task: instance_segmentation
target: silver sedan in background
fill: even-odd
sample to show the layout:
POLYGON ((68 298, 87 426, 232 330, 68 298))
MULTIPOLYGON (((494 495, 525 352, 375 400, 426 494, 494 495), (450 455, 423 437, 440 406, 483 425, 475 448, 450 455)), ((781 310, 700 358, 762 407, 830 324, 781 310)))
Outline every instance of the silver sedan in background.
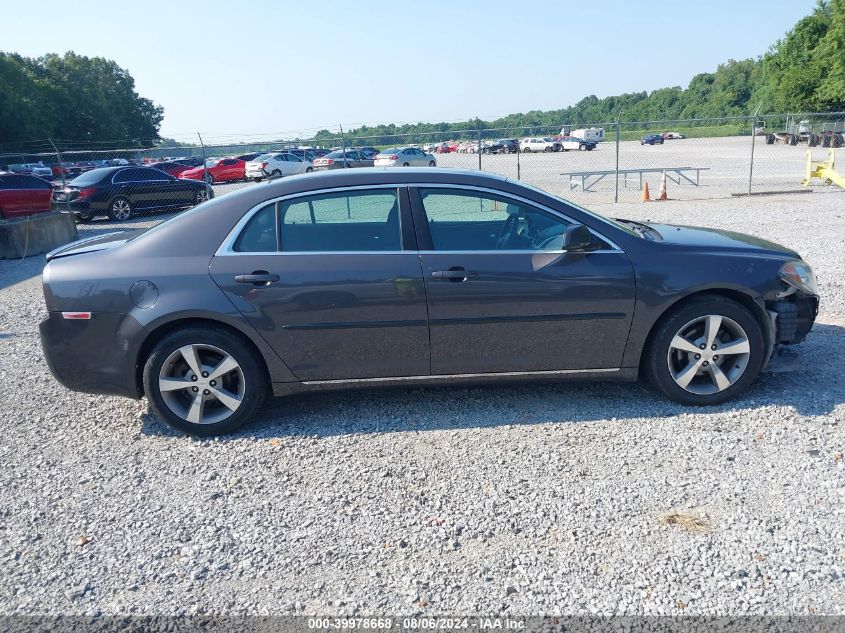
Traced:
POLYGON ((423 166, 436 167, 436 162, 435 157, 431 154, 423 152, 421 149, 413 147, 387 149, 381 152, 375 157, 374 166, 378 167, 403 166, 423 166))

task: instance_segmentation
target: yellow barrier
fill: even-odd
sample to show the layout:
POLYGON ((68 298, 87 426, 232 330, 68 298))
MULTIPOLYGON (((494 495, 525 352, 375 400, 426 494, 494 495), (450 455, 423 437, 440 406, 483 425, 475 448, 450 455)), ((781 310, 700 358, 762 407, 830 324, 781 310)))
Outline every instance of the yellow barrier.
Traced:
POLYGON ((835 171, 835 150, 831 147, 828 152, 828 160, 824 161, 812 161, 812 150, 807 150, 807 163, 806 176, 801 182, 806 188, 814 177, 823 180, 826 185, 835 184, 845 190, 845 176, 835 171))

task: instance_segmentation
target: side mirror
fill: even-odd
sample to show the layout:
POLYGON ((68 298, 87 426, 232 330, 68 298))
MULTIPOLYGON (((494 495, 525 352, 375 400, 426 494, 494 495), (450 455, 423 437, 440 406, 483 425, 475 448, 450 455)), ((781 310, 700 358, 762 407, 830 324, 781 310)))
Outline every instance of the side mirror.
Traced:
POLYGON ((580 252, 594 250, 599 245, 590 231, 584 224, 574 224, 569 226, 564 234, 563 245, 564 250, 572 252, 580 252))

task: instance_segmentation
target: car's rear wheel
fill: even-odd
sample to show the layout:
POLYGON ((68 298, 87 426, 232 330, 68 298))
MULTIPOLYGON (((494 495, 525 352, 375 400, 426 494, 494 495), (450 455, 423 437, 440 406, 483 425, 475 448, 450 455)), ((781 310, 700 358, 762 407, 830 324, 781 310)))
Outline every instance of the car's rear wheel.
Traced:
POLYGON ((762 328, 753 315, 739 303, 723 297, 711 296, 693 300, 674 310, 657 325, 645 354, 644 363, 645 375, 668 397, 683 404, 698 405, 714 405, 730 400, 745 390, 758 375, 763 363, 766 350, 762 328))
POLYGON ((156 345, 146 362, 143 376, 145 392, 153 409, 167 424, 182 432, 202 436, 220 435, 234 431, 252 418, 263 402, 268 392, 268 381, 265 370, 256 352, 239 336, 222 328, 208 327, 191 327, 168 334, 156 345))
POLYGON ((525 147, 522 151, 525 153, 530 153, 532 151, 529 147, 525 147))
POLYGON ((311 167, 306 167, 305 173, 311 173, 313 172, 313 168, 311 167))
POLYGON ((271 172, 271 177, 273 178, 277 178, 281 177, 281 171, 277 169, 271 172))
POLYGON ((409 163, 408 162, 404 162, 403 165, 403 167, 408 167, 409 165, 409 163))
POLYGON ((133 210, 131 202, 126 197, 116 197, 110 204, 108 213, 110 218, 115 221, 125 221, 131 218, 133 214, 133 210))
POLYGON ((579 145, 579 150, 581 151, 585 151, 587 150, 587 146, 583 144, 579 145))
POLYGON ((432 160, 432 161, 429 162, 429 167, 436 167, 436 162, 432 160))

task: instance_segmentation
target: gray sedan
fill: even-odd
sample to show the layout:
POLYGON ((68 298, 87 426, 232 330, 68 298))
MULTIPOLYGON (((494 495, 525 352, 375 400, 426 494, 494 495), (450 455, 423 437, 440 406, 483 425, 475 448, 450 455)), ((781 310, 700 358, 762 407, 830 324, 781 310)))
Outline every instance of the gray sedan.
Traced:
POLYGON ((316 158, 313 163, 313 171, 321 171, 346 168, 371 167, 374 166, 374 159, 366 157, 357 150, 350 149, 348 150, 334 151, 320 158, 316 158))
POLYGON ((42 282, 49 317, 39 325, 44 355, 54 376, 72 390, 146 398, 162 419, 179 430, 198 435, 226 434, 254 418, 265 397, 313 390, 379 386, 580 379, 633 381, 642 375, 669 398, 688 405, 714 405, 736 397, 749 387, 779 345, 801 343, 813 326, 819 303, 814 273, 795 251, 736 232, 607 219, 533 187, 480 171, 413 169, 349 169, 287 178, 220 196, 140 234, 110 233, 70 244, 48 254, 42 282))
POLYGON ((391 167, 400 166, 404 167, 415 166, 419 166, 436 167, 436 158, 431 154, 423 152, 421 149, 413 147, 406 147, 404 148, 393 148, 387 149, 379 153, 375 158, 374 165, 377 167, 391 167))

